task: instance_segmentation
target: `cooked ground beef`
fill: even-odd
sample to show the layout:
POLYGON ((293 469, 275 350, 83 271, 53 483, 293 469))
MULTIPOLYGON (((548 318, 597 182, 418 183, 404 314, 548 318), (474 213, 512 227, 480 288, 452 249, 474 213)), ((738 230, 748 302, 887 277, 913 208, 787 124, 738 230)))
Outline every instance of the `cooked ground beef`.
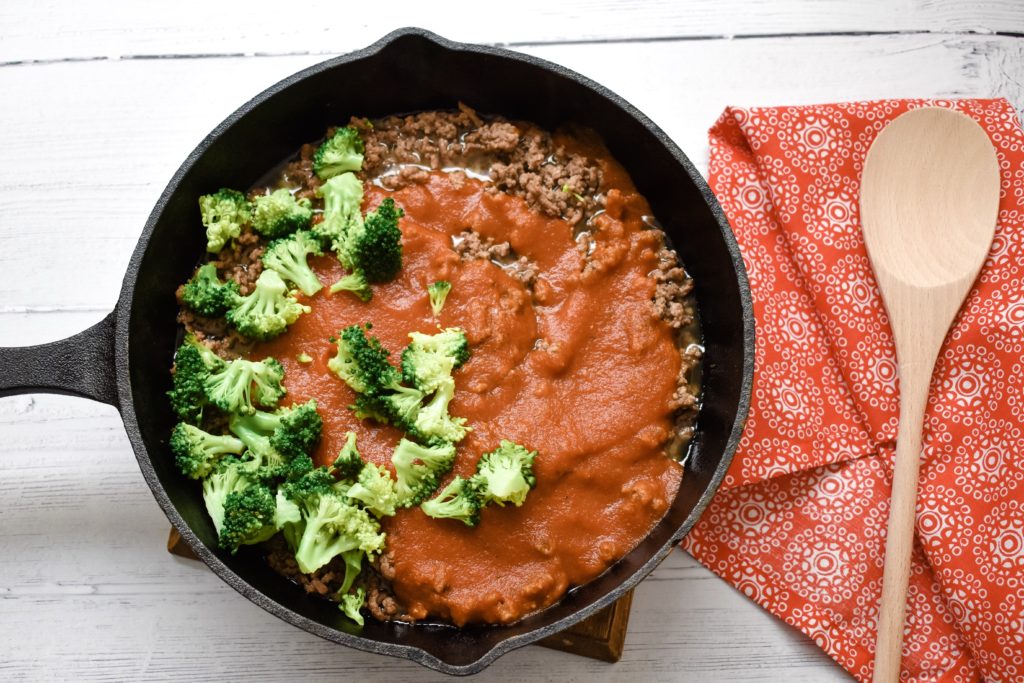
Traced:
POLYGON ((473 230, 467 229, 460 234, 453 244, 453 248, 464 261, 482 259, 493 261, 502 266, 508 273, 528 286, 532 286, 536 278, 537 272, 537 267, 524 256, 516 257, 508 241, 497 243, 489 238, 482 237, 473 230))
POLYGON ((276 572, 292 580, 304 588, 307 593, 315 593, 322 596, 334 596, 340 588, 345 578, 345 564, 343 559, 339 554, 324 566, 309 575, 301 572, 291 550, 281 536, 277 535, 266 543, 268 565, 276 572))
POLYGON ((317 144, 305 144, 301 148, 297 159, 288 163, 283 170, 281 177, 281 186, 297 188, 296 197, 316 200, 317 191, 321 184, 321 180, 313 173, 312 158, 317 148, 317 144))
POLYGON ((672 328, 679 329, 692 324, 694 320, 694 311, 693 304, 689 296, 693 288, 693 282, 686 272, 680 265, 675 252, 664 247, 658 254, 659 261, 657 270, 651 275, 657 283, 653 305, 655 315, 666 321, 672 328))
POLYGON ((371 124, 364 119, 353 119, 350 124, 361 129, 366 147, 363 169, 364 177, 377 179, 390 190, 425 180, 429 170, 453 167, 467 167, 489 175, 495 190, 524 197, 530 206, 549 216, 560 217, 575 225, 597 212, 604 203, 600 191, 602 176, 600 169, 584 156, 570 152, 556 144, 551 134, 531 124, 495 118, 484 121, 471 108, 461 105, 458 112, 431 111, 404 116, 391 116, 371 124))
MULTIPOLYGON (((250 294, 263 268, 262 257, 265 249, 258 235, 246 228, 240 236, 222 250, 211 262, 217 267, 219 278, 226 280, 234 280, 239 286, 239 290, 242 295, 250 294)), ((206 343, 220 355, 229 358, 235 358, 245 354, 251 349, 253 343, 239 334, 230 326, 224 318, 207 318, 196 314, 181 304, 182 285, 176 292, 179 303, 178 322, 184 326, 187 331, 206 343)))

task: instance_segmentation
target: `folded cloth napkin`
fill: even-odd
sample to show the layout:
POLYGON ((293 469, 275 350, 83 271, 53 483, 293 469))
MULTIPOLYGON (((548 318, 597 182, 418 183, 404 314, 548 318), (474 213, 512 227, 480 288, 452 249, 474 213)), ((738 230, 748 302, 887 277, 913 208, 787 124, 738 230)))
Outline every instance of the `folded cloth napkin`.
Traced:
POLYGON ((863 244, 859 219, 859 181, 866 154, 877 133, 902 112, 925 105, 952 108, 973 117, 991 137, 1000 162, 1002 189, 995 239, 984 267, 946 341, 934 373, 926 422, 902 678, 917 681, 1024 681, 1024 135, 1013 107, 1005 100, 933 101, 894 100, 796 107, 727 109, 711 130, 710 183, 736 232, 750 280, 756 318, 757 344, 752 409, 740 447, 721 490, 683 547, 765 609, 801 630, 860 681, 871 677, 898 411, 897 367, 891 333, 863 244))

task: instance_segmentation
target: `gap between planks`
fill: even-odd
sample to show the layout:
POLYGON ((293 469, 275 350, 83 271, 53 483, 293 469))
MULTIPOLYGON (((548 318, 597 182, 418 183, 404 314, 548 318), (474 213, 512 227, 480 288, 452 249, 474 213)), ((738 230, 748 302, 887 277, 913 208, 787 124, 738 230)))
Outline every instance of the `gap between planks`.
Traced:
MULTIPOLYGON (((532 41, 484 42, 478 44, 501 48, 522 48, 657 43, 732 41, 778 39, 811 39, 837 37, 935 36, 942 38, 971 37, 983 37, 1024 38, 1024 33, 1009 31, 958 30, 954 31, 928 30, 902 30, 880 31, 865 30, 861 31, 820 31, 729 34, 656 36, 608 38, 559 39, 532 41)), ((121 61, 227 59, 321 56, 328 57, 347 53, 347 51, 308 50, 300 51, 205 52, 152 54, 142 53, 119 55, 94 55, 67 57, 14 59, 0 62, 0 67, 29 66, 91 62, 112 62, 121 61)))

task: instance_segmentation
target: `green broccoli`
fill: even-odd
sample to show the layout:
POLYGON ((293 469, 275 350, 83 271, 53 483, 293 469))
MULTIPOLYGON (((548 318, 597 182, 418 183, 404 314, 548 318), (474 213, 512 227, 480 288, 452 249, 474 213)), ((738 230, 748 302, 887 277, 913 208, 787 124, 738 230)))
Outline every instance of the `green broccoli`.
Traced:
MULTIPOLYGON (((316 191, 324 201, 323 220, 310 228, 313 235, 323 243, 325 247, 339 253, 349 231, 353 226, 362 223, 361 207, 363 199, 363 183, 352 173, 344 173, 328 180, 316 191)), ((351 267, 350 263, 345 267, 351 267)))
POLYGON ((343 559, 346 567, 345 574, 342 584, 337 592, 338 595, 343 595, 349 592, 349 591, 362 569, 362 563, 366 553, 359 549, 354 549, 340 553, 343 559))
POLYGON ((303 454, 291 460, 284 469, 284 476, 289 481, 294 481, 299 479, 304 476, 315 468, 312 458, 309 455, 303 454))
POLYGON ((275 337, 281 334, 304 313, 308 313, 311 308, 301 304, 289 294, 285 282, 275 270, 265 269, 257 280, 253 292, 244 297, 236 297, 234 305, 227 313, 227 319, 243 336, 262 341, 275 337))
POLYGON ((340 610, 350 619, 360 627, 364 626, 364 617, 360 611, 365 601, 365 588, 359 587, 356 592, 342 595, 339 605, 340 610))
POLYGON ((358 395, 353 406, 359 419, 370 417, 384 423, 392 423, 403 429, 412 429, 423 393, 400 385, 401 373, 387 361, 389 353, 376 338, 367 336, 364 328, 358 325, 352 325, 342 331, 336 340, 338 350, 336 356, 328 362, 328 367, 351 387, 358 395))
POLYGON ((424 513, 433 518, 447 518, 456 519, 471 527, 478 523, 481 509, 485 502, 482 493, 482 484, 475 476, 467 479, 457 476, 440 491, 436 497, 425 501, 420 506, 424 513))
POLYGON ((319 242, 307 231, 302 230, 288 237, 273 241, 267 248, 262 259, 265 267, 277 272, 281 277, 293 283, 307 296, 313 296, 321 289, 322 285, 306 261, 310 255, 321 255, 322 251, 319 242))
POLYGON ((315 152, 312 161, 313 169, 317 176, 325 180, 347 171, 360 171, 363 160, 364 144, 357 129, 350 126, 337 129, 332 136, 325 140, 315 152))
POLYGON ((239 359, 224 363, 220 370, 212 373, 207 377, 204 384, 207 396, 214 405, 227 412, 239 414, 252 414, 256 412, 255 404, 273 408, 286 392, 283 386, 284 369, 276 359, 269 357, 259 362, 239 359))
POLYGON ((394 482, 389 471, 384 467, 371 463, 365 463, 359 473, 356 482, 349 488, 347 495, 350 499, 358 501, 367 509, 377 517, 390 516, 395 514, 398 498, 394 482))
POLYGON ((282 489, 278 489, 275 501, 274 526, 282 532, 285 539, 294 554, 304 527, 301 511, 298 505, 286 495, 282 489))
POLYGON ((193 479, 200 479, 209 475, 221 459, 227 455, 240 455, 245 448, 245 443, 230 435, 214 435, 182 421, 173 428, 170 440, 170 446, 178 467, 185 475, 193 479))
POLYGON ((340 553, 357 548, 369 554, 383 550, 385 537, 380 531, 379 523, 365 510, 349 503, 342 497, 332 492, 308 496, 299 503, 306 524, 295 553, 296 560, 301 571, 305 573, 314 572, 340 553))
MULTIPOLYGON (((381 411, 384 419, 379 416, 375 416, 378 421, 390 423, 406 431, 411 431, 415 429, 416 420, 421 410, 425 394, 418 389, 405 387, 396 383, 386 387, 386 391, 374 397, 371 406, 381 411)), ((357 399, 357 408, 362 407, 361 402, 357 399)))
POLYGON ((440 315, 445 303, 446 299, 450 292, 452 286, 450 282, 441 280, 435 282, 427 286, 428 297, 432 311, 435 317, 440 315))
POLYGON ((181 291, 181 297, 183 304, 196 313, 203 316, 210 317, 222 316, 232 305, 239 293, 238 284, 232 280, 224 282, 219 279, 216 267, 211 263, 207 263, 199 268, 190 280, 186 282, 181 291))
POLYGON ((377 395, 399 382, 400 376, 396 368, 389 363, 388 358, 389 353, 376 337, 368 337, 364 328, 359 325, 351 325, 340 332, 336 340, 337 353, 328 363, 328 368, 348 384, 355 392, 362 394, 377 395))
POLYGON ((396 447, 392 456, 392 462, 397 475, 396 490, 397 502, 400 507, 409 507, 418 503, 427 498, 437 487, 441 479, 450 469, 454 461, 455 447, 450 442, 429 446, 420 445, 403 438, 396 447))
POLYGON ((283 237, 298 230, 302 230, 309 227, 312 216, 311 202, 307 199, 296 199, 289 189, 281 188, 269 194, 256 197, 253 203, 252 220, 252 226, 255 231, 265 237, 273 239, 283 237))
POLYGON ((448 412, 448 405, 454 395, 454 381, 449 377, 440 383, 432 398, 418 411, 412 429, 408 430, 415 436, 420 439, 431 443, 440 441, 456 443, 462 440, 470 429, 465 426, 465 418, 451 416, 448 412))
POLYGON ((372 299, 372 289, 361 271, 357 270, 344 276, 329 287, 329 293, 334 294, 344 291, 352 292, 356 296, 362 301, 366 302, 372 299))
POLYGON ((356 433, 349 431, 346 436, 346 442, 330 469, 332 473, 342 479, 355 479, 363 466, 363 461, 356 447, 356 433))
POLYGON ((433 335, 416 332, 409 333, 410 343, 402 353, 401 362, 403 378, 406 383, 428 393, 434 391, 445 381, 450 378, 453 369, 460 366, 469 358, 470 352, 465 333, 459 328, 449 328, 433 335))
POLYGON ((235 554, 241 545, 250 545, 266 541, 276 533, 275 519, 276 503, 274 495, 267 486, 256 484, 241 490, 235 490, 228 494, 224 502, 224 517, 219 533, 219 544, 221 548, 235 554))
POLYGON ((216 193, 199 197, 199 204, 202 222, 206 229, 207 243, 207 251, 211 253, 219 253, 227 243, 240 235, 243 225, 249 222, 251 217, 249 205, 244 195, 240 192, 222 187, 216 193))
POLYGON ((301 504, 303 500, 323 494, 332 493, 336 480, 326 467, 318 467, 307 472, 297 479, 282 484, 280 488, 289 499, 297 503, 301 504))
POLYGON ((353 273, 333 285, 330 291, 352 290, 365 300, 369 298, 368 284, 386 282, 394 278, 401 268, 402 260, 401 230, 398 226, 399 218, 405 214, 389 196, 361 222, 352 222, 338 251, 339 261, 353 273))
POLYGON ((495 502, 503 506, 507 501, 521 507, 536 480, 533 471, 533 463, 538 453, 508 440, 502 440, 498 448, 483 455, 478 462, 476 478, 480 479, 483 485, 483 494, 486 502, 495 502))
POLYGON ((401 386, 401 373, 388 362, 388 353, 376 338, 367 336, 363 327, 354 325, 343 330, 336 341, 338 349, 337 355, 328 362, 329 368, 345 381, 358 395, 353 407, 360 418, 369 417, 393 424, 421 440, 432 443, 446 441, 459 442, 468 431, 464 419, 448 415, 448 405, 454 395, 454 382, 450 377, 451 367, 465 360, 469 352, 462 331, 454 328, 432 336, 413 333, 414 349, 403 354, 403 365, 407 365, 414 380, 421 373, 424 377, 423 382, 434 394, 425 404, 429 391, 401 386))
POLYGON ((243 490, 254 483, 250 464, 233 457, 225 457, 218 463, 213 472, 202 481, 203 497, 207 511, 219 536, 223 527, 225 515, 225 505, 228 497, 231 493, 243 490))
POLYGON ((315 449, 320 439, 322 431, 322 419, 318 412, 315 398, 304 404, 294 404, 287 408, 280 409, 273 413, 258 411, 245 415, 233 415, 230 421, 229 428, 253 451, 264 449, 269 446, 289 462, 304 455, 309 456, 315 449))
POLYGON ((194 424, 199 422, 208 399, 205 386, 211 372, 218 371, 224 367, 225 361, 191 335, 187 335, 175 355, 173 374, 173 387, 168 393, 172 407, 181 420, 194 424))

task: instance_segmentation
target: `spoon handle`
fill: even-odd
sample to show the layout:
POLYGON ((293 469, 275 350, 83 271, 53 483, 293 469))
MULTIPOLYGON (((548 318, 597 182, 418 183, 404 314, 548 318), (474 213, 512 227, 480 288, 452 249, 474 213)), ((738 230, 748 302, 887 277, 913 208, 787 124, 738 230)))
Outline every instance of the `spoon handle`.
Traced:
POLYGON ((915 514, 923 425, 931 373, 934 365, 934 355, 930 361, 901 362, 899 366, 900 396, 900 415, 896 446, 890 511, 885 548, 883 587, 879 613, 873 683, 892 683, 899 680, 906 604, 910 573, 915 524, 915 514))

